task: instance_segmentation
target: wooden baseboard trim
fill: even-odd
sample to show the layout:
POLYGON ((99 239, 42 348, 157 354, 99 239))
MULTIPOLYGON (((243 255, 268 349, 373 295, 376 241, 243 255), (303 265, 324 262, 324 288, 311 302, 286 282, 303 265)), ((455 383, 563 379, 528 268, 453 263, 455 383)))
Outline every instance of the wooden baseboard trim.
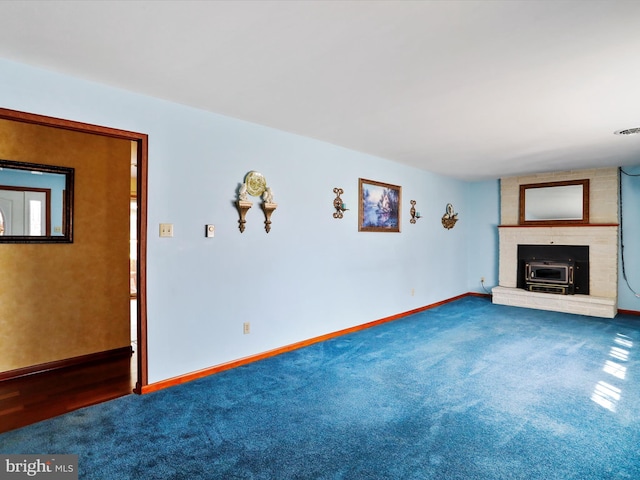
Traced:
POLYGON ((470 296, 485 298, 490 299, 492 298, 492 294, 488 293, 470 292, 465 295, 470 296))
POLYGON ((20 377, 58 370, 96 362, 103 362, 130 357, 133 351, 131 346, 114 349, 80 356, 21 368, 2 372, 0 372, 0 381, 12 380, 20 377))
POLYGON ((640 316, 640 311, 630 310, 620 309, 619 308, 617 312, 620 314, 633 315, 640 316))
POLYGON ((141 393, 146 394, 195 380, 271 357, 308 346, 344 335, 367 329, 382 324, 402 318, 458 300, 465 297, 470 296, 490 297, 489 295, 469 292, 439 302, 363 324, 330 333, 261 353, 182 375, 146 385, 141 387, 141 393))

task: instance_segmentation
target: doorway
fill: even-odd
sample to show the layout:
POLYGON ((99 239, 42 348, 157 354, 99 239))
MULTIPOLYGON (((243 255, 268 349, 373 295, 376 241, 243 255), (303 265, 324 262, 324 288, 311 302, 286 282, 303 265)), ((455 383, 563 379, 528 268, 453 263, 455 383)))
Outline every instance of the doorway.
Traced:
MULTIPOLYGON (((132 240, 129 258, 129 275, 130 295, 133 291, 135 302, 130 313, 130 324, 132 335, 136 347, 132 357, 135 374, 134 392, 140 393, 147 384, 146 319, 146 226, 147 156, 147 135, 134 132, 126 131, 5 109, 0 108, 0 119, 29 124, 40 125, 57 129, 130 141, 133 161, 131 167, 130 181, 135 195, 131 197, 131 208, 135 213, 130 229, 132 240)), ((29 376, 33 378, 41 365, 33 365, 33 367, 21 368, 15 371, 0 372, 0 382, 11 380, 12 375, 20 377, 29 376)), ((47 368, 52 367, 59 371, 76 365, 80 356, 47 363, 47 368)), ((101 351, 94 354, 82 355, 84 362, 89 356, 92 362, 100 360, 101 351)), ((2 228, 6 227, 7 222, 3 221, 2 228)), ((77 405, 76 409, 86 405, 77 405)))

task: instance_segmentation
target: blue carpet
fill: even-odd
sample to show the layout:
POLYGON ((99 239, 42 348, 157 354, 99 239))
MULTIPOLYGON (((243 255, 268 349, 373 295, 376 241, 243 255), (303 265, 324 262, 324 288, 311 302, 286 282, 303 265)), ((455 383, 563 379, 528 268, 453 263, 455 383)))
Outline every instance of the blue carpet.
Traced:
POLYGON ((469 479, 640 479, 640 319, 622 315, 613 320, 493 305, 487 299, 468 297, 412 316, 149 395, 128 396, 0 435, 0 453, 79 453, 80 479, 469 479))

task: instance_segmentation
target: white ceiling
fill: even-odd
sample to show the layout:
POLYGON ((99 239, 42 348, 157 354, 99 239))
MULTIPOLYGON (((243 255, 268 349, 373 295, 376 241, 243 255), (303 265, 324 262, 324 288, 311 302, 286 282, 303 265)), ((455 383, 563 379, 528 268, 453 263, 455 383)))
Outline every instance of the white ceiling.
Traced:
POLYGON ((0 57, 60 72, 314 138, 442 174, 468 180, 488 179, 524 173, 640 164, 640 136, 613 136, 615 130, 640 126, 640 1, 565 1, 367 1, 4 1, 0 2, 0 57))

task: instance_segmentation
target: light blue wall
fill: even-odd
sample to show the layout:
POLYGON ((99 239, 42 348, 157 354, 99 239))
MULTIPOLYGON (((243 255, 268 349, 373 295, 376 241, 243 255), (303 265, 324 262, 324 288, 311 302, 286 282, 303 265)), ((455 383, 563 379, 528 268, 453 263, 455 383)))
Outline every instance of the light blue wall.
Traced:
POLYGON ((498 180, 470 183, 466 191, 465 203, 468 209, 468 238, 467 247, 468 251, 467 290, 471 292, 490 293, 491 288, 498 285, 499 250, 498 227, 500 220, 500 185, 498 180), (480 283, 483 276, 485 280, 484 286, 480 283))
POLYGON ((148 329, 149 381, 155 382, 437 302, 469 291, 469 272, 482 273, 495 285, 495 220, 498 207, 496 182, 469 184, 332 145, 172 103, 119 90, 0 59, 0 106, 7 108, 149 134, 148 226, 148 329), (358 177, 402 185, 402 234, 357 232, 357 199, 358 177), (279 206, 274 213, 271 233, 265 233, 259 198, 248 213, 246 231, 240 235, 234 201, 238 184, 250 169, 264 173, 279 206), (344 188, 343 198, 350 208, 341 221, 332 218, 333 187, 344 188), (439 222, 448 202, 460 213, 460 220, 453 230, 445 230, 439 222), (469 266, 469 240, 494 253, 469 266), (413 198, 423 217, 414 226, 408 222, 409 202, 413 198), (158 223, 174 223, 174 238, 158 238, 158 223), (216 224, 216 238, 204 238, 204 224, 216 224), (242 335, 242 323, 251 321, 251 335, 242 335), (479 227, 483 232, 470 234, 479 227))
POLYGON ((640 294, 640 165, 631 167, 624 167, 623 170, 628 173, 638 175, 633 177, 622 174, 621 179, 622 201, 622 238, 624 246, 624 265, 629 287, 623 278, 622 259, 622 247, 619 258, 619 290, 618 307, 622 309, 640 311, 640 298, 636 297, 634 293, 640 294))

